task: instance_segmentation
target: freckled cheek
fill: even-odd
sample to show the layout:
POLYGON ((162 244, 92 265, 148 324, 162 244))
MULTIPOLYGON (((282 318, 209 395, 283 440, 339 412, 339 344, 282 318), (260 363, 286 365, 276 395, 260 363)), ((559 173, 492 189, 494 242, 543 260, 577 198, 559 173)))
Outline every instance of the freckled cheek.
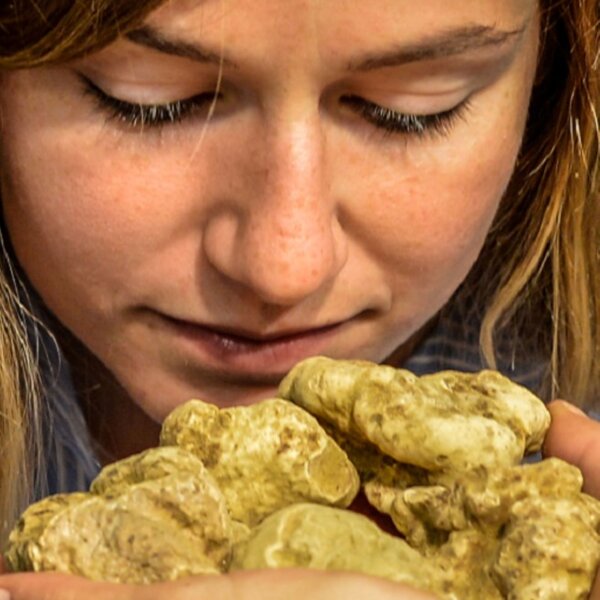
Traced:
POLYGON ((425 286, 436 285, 445 281, 456 286, 476 259, 497 209, 513 168, 514 153, 510 151, 492 155, 475 146, 468 155, 463 155, 460 161, 437 162, 436 168, 418 169, 396 177, 396 185, 388 185, 364 213, 369 220, 372 239, 377 246, 377 253, 392 275, 403 281, 414 280, 425 286))

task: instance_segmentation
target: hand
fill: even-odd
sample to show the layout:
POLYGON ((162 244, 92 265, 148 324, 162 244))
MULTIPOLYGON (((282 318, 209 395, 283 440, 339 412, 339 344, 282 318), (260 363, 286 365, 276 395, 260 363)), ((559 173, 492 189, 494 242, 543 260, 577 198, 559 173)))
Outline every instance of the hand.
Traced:
MULTIPOLYGON (((302 569, 283 569, 279 570, 241 571, 229 575, 198 577, 175 582, 149 585, 125 585, 97 583, 78 577, 53 573, 19 574, 0 576, 0 590, 7 590, 10 594, 10 600, 119 600, 279 600, 346 600, 350 598, 368 598, 372 600, 435 600, 436 596, 423 592, 413 590, 386 580, 352 573, 330 572, 302 569)), ((4 599, 0 591, 0 600, 4 599)))
MULTIPOLYGON (((591 419, 572 405, 562 401, 554 401, 548 407, 552 415, 552 423, 545 442, 543 451, 545 456, 552 456, 560 458, 576 466, 582 471, 584 479, 584 491, 600 500, 600 423, 591 419)), ((600 600, 600 577, 598 575, 590 596, 590 600, 600 600)))

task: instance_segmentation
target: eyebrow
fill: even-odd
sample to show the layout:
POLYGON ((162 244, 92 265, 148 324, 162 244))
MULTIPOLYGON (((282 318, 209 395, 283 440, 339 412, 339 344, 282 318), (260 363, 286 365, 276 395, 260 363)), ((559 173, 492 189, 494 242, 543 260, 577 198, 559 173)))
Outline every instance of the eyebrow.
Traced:
POLYGON ((169 55, 186 58, 202 63, 209 64, 221 65, 236 69, 238 68, 236 64, 222 54, 182 40, 170 39, 161 32, 148 26, 144 26, 128 32, 125 36, 127 40, 137 44, 169 55))
POLYGON ((370 56, 359 61, 352 61, 348 66, 349 71, 367 71, 406 64, 455 56, 486 48, 500 47, 506 44, 509 39, 521 37, 527 28, 527 24, 515 30, 504 31, 491 26, 475 25, 443 32, 421 43, 400 47, 390 52, 379 55, 370 56))
MULTIPOLYGON (((520 37, 526 29, 527 25, 515 30, 504 31, 491 26, 473 25, 443 32, 418 44, 403 46, 386 53, 364 57, 358 61, 351 61, 347 66, 348 71, 359 72, 368 71, 422 61, 450 57, 485 48, 502 47, 509 39, 520 37)), ((188 58, 194 61, 206 64, 222 65, 234 69, 240 68, 236 63, 222 54, 192 43, 176 39, 170 39, 158 30, 148 26, 144 26, 128 32, 125 36, 130 42, 173 56, 188 58)))

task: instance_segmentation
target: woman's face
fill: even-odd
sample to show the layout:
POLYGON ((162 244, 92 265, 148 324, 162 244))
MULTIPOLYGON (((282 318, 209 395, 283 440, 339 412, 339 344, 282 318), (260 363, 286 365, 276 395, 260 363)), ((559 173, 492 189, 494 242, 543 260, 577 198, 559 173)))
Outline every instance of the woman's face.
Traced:
POLYGON ((180 402, 196 396, 222 405, 247 403, 272 394, 280 378, 296 361, 313 354, 382 361, 414 335, 443 306, 473 265, 509 180, 520 145, 537 58, 539 22, 534 0, 455 0, 421 0, 371 0, 365 3, 342 0, 234 0, 172 0, 149 16, 142 28, 98 53, 76 62, 3 75, 1 84, 3 212, 16 254, 31 282, 53 313, 109 370, 137 404, 157 421, 180 402))

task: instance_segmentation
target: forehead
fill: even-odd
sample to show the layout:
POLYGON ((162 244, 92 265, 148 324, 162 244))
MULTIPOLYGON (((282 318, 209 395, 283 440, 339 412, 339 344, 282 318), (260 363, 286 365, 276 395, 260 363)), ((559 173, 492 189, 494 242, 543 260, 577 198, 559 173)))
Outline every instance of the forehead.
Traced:
POLYGON ((337 36, 358 35, 361 30, 372 36, 388 31, 405 36, 416 34, 422 35, 429 30, 437 31, 464 25, 478 24, 491 27, 508 28, 531 19, 537 7, 537 0, 417 0, 370 0, 366 2, 359 0, 286 0, 282 2, 271 0, 169 0, 149 16, 146 22, 154 27, 167 28, 174 32, 205 35, 214 33, 216 29, 261 34, 254 41, 259 44, 265 35, 275 34, 281 37, 291 33, 318 36, 320 31, 337 36))
POLYGON ((355 57, 393 52, 395 46, 402 48, 420 45, 457 32, 480 29, 498 33, 529 29, 531 39, 538 36, 534 24, 539 0, 398 0, 284 0, 168 0, 147 17, 144 25, 169 39, 200 45, 211 53, 232 58, 225 63, 248 68, 250 73, 274 69, 304 69, 311 65, 335 72, 348 66, 355 57))

